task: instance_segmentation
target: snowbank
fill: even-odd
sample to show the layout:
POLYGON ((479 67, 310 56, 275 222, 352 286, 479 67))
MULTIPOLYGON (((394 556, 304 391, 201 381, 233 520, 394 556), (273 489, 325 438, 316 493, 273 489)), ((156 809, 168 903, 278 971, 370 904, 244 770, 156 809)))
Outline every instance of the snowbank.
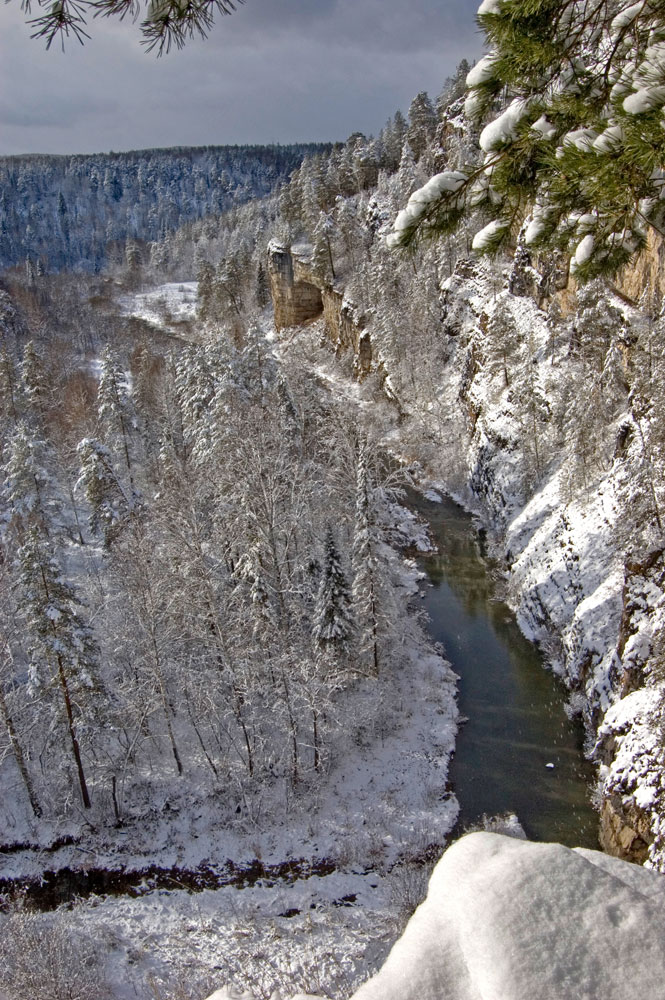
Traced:
POLYGON ((426 901, 419 907, 379 973, 357 991, 352 1000, 508 1000, 637 1000, 661 996, 665 977, 665 954, 661 948, 665 929, 665 877, 595 851, 569 849, 557 844, 538 844, 485 832, 466 835, 446 852, 433 873, 426 901))

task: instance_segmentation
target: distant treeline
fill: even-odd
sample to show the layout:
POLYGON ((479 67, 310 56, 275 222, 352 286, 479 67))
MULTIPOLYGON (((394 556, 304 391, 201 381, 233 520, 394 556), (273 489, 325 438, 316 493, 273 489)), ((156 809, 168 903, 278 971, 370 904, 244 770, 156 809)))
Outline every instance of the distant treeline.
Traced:
POLYGON ((296 144, 292 145, 183 147, 85 155, 27 154, 0 158, 0 269, 24 264, 44 272, 68 269, 91 272, 101 270, 116 247, 129 239, 158 240, 188 221, 223 212, 235 205, 267 194, 301 164, 303 158, 329 150, 327 144, 296 144))

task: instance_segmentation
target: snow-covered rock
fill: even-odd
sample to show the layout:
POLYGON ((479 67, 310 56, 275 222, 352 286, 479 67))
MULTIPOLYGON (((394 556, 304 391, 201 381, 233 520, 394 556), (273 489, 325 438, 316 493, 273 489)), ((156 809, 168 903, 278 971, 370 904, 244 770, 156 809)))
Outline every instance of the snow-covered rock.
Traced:
POLYGON ((595 851, 527 842, 483 831, 464 837, 447 850, 432 875, 427 897, 392 950, 383 968, 354 994, 353 1000, 503 1000, 644 1000, 664 995, 665 955, 661 946, 665 933, 665 877, 595 851))

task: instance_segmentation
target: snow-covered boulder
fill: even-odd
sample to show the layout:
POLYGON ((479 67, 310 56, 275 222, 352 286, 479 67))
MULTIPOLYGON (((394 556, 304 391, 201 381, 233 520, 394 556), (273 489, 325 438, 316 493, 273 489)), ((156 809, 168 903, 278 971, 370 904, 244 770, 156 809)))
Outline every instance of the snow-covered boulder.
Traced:
POLYGON ((427 898, 415 913, 379 973, 357 991, 352 1000, 531 1000, 641 1000, 663 996, 665 977, 665 877, 595 851, 522 841, 502 835, 484 832, 467 835, 448 849, 432 874, 427 898))

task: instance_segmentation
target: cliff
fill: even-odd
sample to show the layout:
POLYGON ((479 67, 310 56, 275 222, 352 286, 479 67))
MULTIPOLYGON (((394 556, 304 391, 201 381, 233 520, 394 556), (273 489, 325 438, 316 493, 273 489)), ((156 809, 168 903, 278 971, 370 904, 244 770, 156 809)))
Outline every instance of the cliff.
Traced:
MULTIPOLYGON (((599 768, 600 834, 603 849, 617 856, 665 868, 665 800, 659 718, 663 684, 654 665, 662 660, 660 635, 665 635, 665 575, 660 558, 643 565, 627 552, 636 542, 639 520, 632 508, 642 466, 640 435, 626 403, 623 381, 641 318, 621 294, 593 304, 581 315, 573 291, 567 290, 566 317, 555 327, 527 284, 523 289, 506 271, 497 282, 497 267, 486 262, 460 258, 441 288, 438 314, 429 319, 429 341, 424 348, 412 341, 406 362, 385 351, 371 308, 364 328, 346 311, 342 290, 317 285, 326 335, 337 350, 351 350, 364 371, 379 367, 402 404, 399 433, 401 453, 426 465, 429 475, 449 485, 478 515, 488 531, 492 550, 506 574, 507 594, 525 634, 539 644, 547 660, 569 689, 571 711, 583 714, 599 768), (611 340, 607 324, 620 324, 613 377, 618 385, 615 410, 602 421, 603 399, 580 381, 580 337, 611 340), (630 694, 642 690, 641 701, 630 694)), ((287 274, 286 290, 317 281, 305 258, 289 252, 286 268, 273 251, 272 272, 287 274)), ((276 315, 289 297, 275 284, 276 315)))
POLYGON ((373 359, 372 344, 365 318, 357 313, 353 303, 345 297, 344 291, 321 279, 311 267, 309 246, 292 247, 272 240, 268 249, 268 267, 273 305, 275 327, 279 331, 323 317, 325 336, 338 352, 352 351, 355 371, 361 377, 370 371, 373 359))

